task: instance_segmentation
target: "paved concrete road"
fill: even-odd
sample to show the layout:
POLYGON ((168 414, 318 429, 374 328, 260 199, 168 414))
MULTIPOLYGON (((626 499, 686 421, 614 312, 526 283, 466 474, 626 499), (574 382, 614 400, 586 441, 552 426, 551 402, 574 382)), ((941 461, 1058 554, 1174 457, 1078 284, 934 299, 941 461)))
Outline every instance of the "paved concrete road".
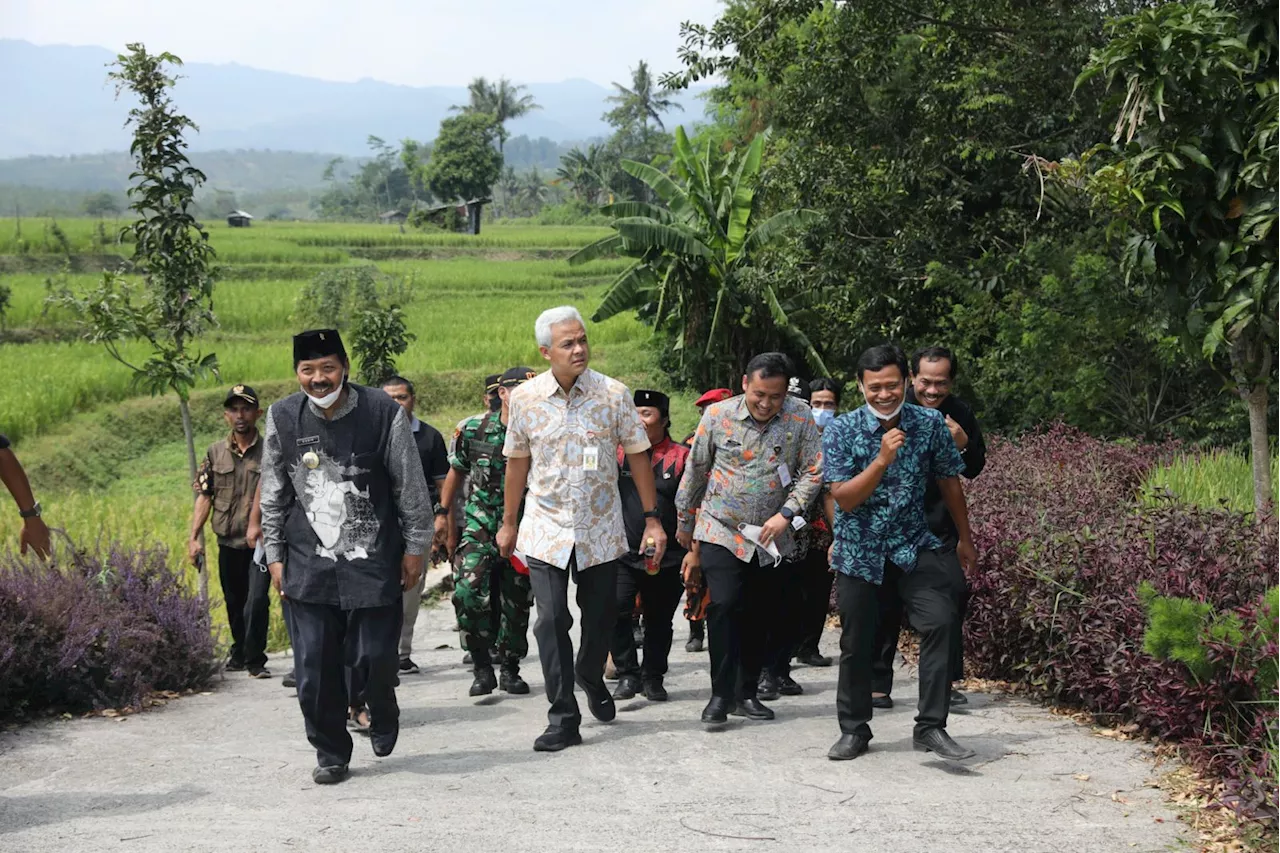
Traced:
MULTIPOLYGON (((848 851, 992 851, 1097 853, 1165 850, 1180 837, 1180 825, 1144 781, 1153 773, 1140 745, 1101 739, 1024 701, 975 696, 971 713, 952 717, 951 734, 980 753, 961 770, 910 749, 915 681, 903 675, 897 709, 877 715, 872 752, 853 762, 829 762, 824 754, 838 734, 834 718, 835 669, 796 669, 807 694, 773 703, 779 718, 770 724, 732 720, 722 731, 706 732, 697 719, 709 694, 705 655, 686 655, 679 630, 666 706, 639 699, 622 703, 615 723, 584 722, 584 745, 551 756, 530 750, 546 721, 537 660, 526 661, 532 695, 471 700, 448 605, 421 614, 416 643, 422 675, 406 677, 400 689, 403 730, 394 756, 378 760, 358 735, 351 779, 339 786, 318 787, 309 779, 315 756, 305 740, 294 693, 279 684, 287 661, 272 662, 277 679, 259 682, 235 673, 210 695, 190 697, 122 722, 95 719, 30 726, 0 737, 0 851, 362 851, 644 851, 707 850, 848 851)), ((833 653, 837 639, 829 632, 823 650, 833 653)))

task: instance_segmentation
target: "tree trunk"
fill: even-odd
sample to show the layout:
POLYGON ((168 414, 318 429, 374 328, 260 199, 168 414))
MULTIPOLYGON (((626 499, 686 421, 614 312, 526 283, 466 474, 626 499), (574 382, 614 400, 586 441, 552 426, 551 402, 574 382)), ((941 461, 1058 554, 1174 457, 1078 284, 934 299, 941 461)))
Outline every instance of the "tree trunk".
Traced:
POLYGON ((1244 405, 1249 411, 1249 459, 1253 468, 1253 508, 1259 522, 1271 519, 1272 511, 1271 490, 1271 442, 1267 430, 1267 403, 1270 396, 1271 370, 1271 345, 1265 341, 1237 342, 1231 349, 1231 363, 1244 405))
MULTIPOLYGON (((193 427, 188 402, 180 397, 179 402, 188 460, 188 483, 194 483, 197 474, 193 427)), ((207 557, 198 572, 199 595, 202 602, 208 602, 208 568, 207 557)), ((203 549, 204 541, 203 530, 197 535, 203 549)))

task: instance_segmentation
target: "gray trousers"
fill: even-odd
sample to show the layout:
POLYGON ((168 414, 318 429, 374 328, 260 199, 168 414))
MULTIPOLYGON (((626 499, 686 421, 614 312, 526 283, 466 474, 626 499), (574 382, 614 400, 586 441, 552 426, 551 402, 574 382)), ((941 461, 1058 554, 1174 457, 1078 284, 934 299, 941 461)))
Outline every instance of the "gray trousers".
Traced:
POLYGON ((581 570, 577 568, 575 552, 565 570, 529 557, 530 580, 537 610, 533 631, 538 647, 547 698, 550 703, 548 724, 570 730, 578 730, 582 717, 574 692, 574 682, 605 691, 603 675, 611 644, 616 613, 616 579, 618 564, 612 561, 581 570), (581 614, 582 625, 579 650, 575 662, 570 630, 574 621, 568 605, 568 586, 571 574, 577 586, 576 598, 581 614))
POLYGON ((403 597, 403 624, 401 630, 399 644, 399 660, 403 661, 411 656, 414 629, 421 607, 421 602, 428 566, 425 566, 415 587, 405 591, 403 597))

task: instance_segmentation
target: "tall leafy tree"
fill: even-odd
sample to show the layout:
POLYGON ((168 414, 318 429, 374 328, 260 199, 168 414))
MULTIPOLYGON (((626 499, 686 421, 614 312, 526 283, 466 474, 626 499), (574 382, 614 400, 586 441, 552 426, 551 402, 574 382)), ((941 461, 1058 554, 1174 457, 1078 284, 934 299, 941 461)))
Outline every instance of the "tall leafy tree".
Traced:
MULTIPOLYGON (((85 339, 102 344, 110 356, 133 372, 135 382, 153 394, 172 392, 177 395, 191 482, 196 477, 196 455, 189 403, 190 394, 200 379, 217 375, 217 355, 199 351, 199 337, 216 323, 213 307, 215 253, 204 230, 193 215, 194 193, 206 178, 188 163, 184 133, 197 127, 191 119, 178 112, 169 94, 176 81, 168 66, 181 66, 181 59, 169 53, 149 54, 141 43, 130 43, 109 74, 119 93, 129 89, 141 103, 130 111, 127 123, 134 131, 131 153, 136 163, 128 193, 136 221, 126 229, 135 243, 133 263, 141 276, 141 287, 130 285, 121 275, 108 271, 96 287, 81 295, 66 290, 51 297, 82 319, 85 339), (144 341, 150 352, 141 362, 125 346, 133 341, 144 341)), ((207 598, 207 572, 200 573, 200 595, 207 598)))
POLYGON ((477 113, 491 116, 497 128, 496 139, 501 153, 509 135, 505 126, 508 121, 518 118, 533 110, 541 108, 532 95, 524 93, 526 86, 513 84, 505 76, 492 83, 482 77, 477 77, 468 86, 469 102, 465 105, 455 105, 452 109, 466 113, 477 113))
POLYGON ((755 351, 780 341, 803 354, 815 371, 826 373, 826 366, 792 314, 799 305, 781 299, 772 281, 749 275, 756 257, 795 228, 818 219, 814 210, 786 209, 760 221, 757 189, 765 141, 763 133, 742 148, 723 153, 706 142, 695 149, 682 128, 676 128, 672 177, 645 163, 623 160, 621 168, 648 186, 660 203, 620 202, 603 208, 613 218, 614 233, 580 250, 568 259, 572 265, 615 253, 636 259, 611 285, 593 318, 598 322, 626 310, 637 310, 659 330, 670 330, 682 378, 697 384, 728 381, 755 351))
POLYGON ((1277 341, 1277 153, 1277 9, 1275 3, 1194 1, 1167 3, 1117 20, 1108 27, 1112 39, 1092 57, 1078 84, 1100 75, 1119 104, 1112 143, 1090 158, 1089 188, 1126 236, 1125 263, 1131 273, 1151 276, 1171 298, 1173 317, 1193 349, 1211 361, 1223 350, 1229 357, 1231 380, 1248 409, 1256 508, 1261 512, 1271 500, 1268 407, 1275 381, 1277 341))
POLYGON ((457 200, 466 200, 487 195, 501 175, 503 159, 501 154, 493 145, 498 129, 491 114, 475 112, 444 119, 433 148, 432 155, 423 172, 424 184, 436 199, 445 203, 457 200))

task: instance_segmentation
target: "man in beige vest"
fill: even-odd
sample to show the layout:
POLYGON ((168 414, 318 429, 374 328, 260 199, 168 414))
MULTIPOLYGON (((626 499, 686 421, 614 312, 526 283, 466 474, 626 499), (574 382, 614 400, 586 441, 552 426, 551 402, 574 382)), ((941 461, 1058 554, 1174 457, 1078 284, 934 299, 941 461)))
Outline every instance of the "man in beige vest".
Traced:
POLYGON ((228 671, 246 671, 253 678, 270 678, 265 654, 269 616, 268 593, 270 578, 252 562, 253 552, 246 535, 259 481, 262 445, 256 423, 263 413, 255 391, 246 385, 236 385, 229 391, 224 403, 224 417, 231 431, 228 436, 210 445, 195 482, 196 500, 189 542, 189 556, 193 564, 204 570, 204 550, 200 535, 205 523, 212 518, 212 528, 217 538, 219 574, 232 640, 226 667, 228 671))

